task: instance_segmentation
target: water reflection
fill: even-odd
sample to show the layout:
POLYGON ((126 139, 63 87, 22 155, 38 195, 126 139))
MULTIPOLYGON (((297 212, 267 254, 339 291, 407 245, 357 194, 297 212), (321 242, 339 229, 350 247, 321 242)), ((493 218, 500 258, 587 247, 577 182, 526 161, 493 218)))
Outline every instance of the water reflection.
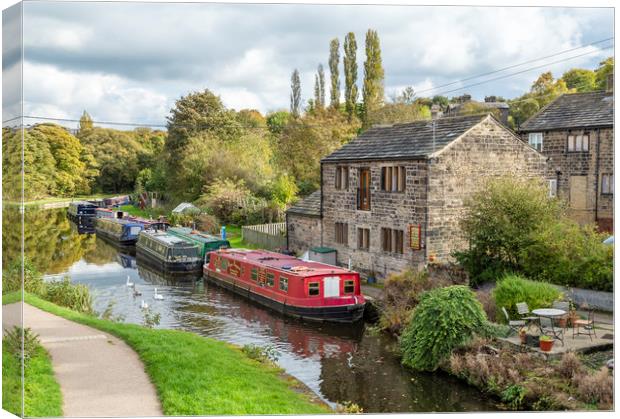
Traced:
MULTIPOLYGON (((96 311, 102 312, 110 301, 115 301, 113 315, 123 315, 127 322, 142 323, 141 300, 162 316, 159 327, 182 329, 235 344, 271 345, 280 352, 279 364, 290 374, 299 379, 328 402, 351 401, 363 407, 366 412, 407 412, 495 410, 493 405, 474 389, 441 374, 417 374, 403 368, 394 353, 394 340, 370 334, 363 324, 342 326, 306 324, 277 314, 203 280, 198 276, 173 279, 138 263, 133 255, 121 252, 106 242, 89 235, 80 235, 68 228, 67 240, 76 242, 71 247, 61 241, 59 249, 74 249, 72 256, 56 255, 49 267, 43 267, 49 278, 59 274, 66 274, 75 282, 86 284, 93 291, 96 311), (134 296, 133 289, 126 285, 128 276, 142 295, 134 296), (165 298, 161 300, 153 300, 154 289, 165 298), (63 272, 59 272, 59 266, 67 266, 63 272)), ((63 229, 66 221, 58 217, 52 217, 63 229)))

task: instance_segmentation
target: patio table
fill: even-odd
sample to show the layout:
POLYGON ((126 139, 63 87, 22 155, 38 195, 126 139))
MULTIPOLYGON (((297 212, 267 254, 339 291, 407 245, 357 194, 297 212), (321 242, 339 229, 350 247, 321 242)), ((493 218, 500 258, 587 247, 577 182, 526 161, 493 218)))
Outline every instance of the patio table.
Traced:
MULTIPOLYGON (((551 333, 555 339, 560 340, 564 346, 563 333, 557 331, 554 325, 554 319, 561 317, 568 313, 564 310, 552 308, 542 308, 538 309, 532 310, 532 313, 542 318, 547 318, 550 320, 551 328, 551 333)), ((539 322, 539 326, 541 333, 545 334, 546 333, 543 329, 542 322, 539 322)))

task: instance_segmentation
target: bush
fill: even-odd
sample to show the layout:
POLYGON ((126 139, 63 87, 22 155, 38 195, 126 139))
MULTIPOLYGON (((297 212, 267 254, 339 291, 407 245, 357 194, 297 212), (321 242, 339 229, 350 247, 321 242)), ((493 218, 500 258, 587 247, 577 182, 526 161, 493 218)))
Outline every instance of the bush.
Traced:
POLYGON ((469 341, 474 335, 486 333, 487 320, 481 305, 473 293, 467 286, 458 285, 431 290, 424 294, 418 305, 414 310, 409 324, 401 337, 401 348, 403 355, 403 364, 418 370, 435 370, 441 362, 448 358, 455 348, 469 341))
POLYGON ((430 279, 428 272, 424 271, 417 272, 412 270, 407 270, 397 274, 391 274, 385 281, 382 296, 382 304, 381 315, 379 321, 379 326, 384 330, 399 336, 403 329, 408 325, 413 308, 417 305, 423 293, 431 289, 447 285, 447 282, 435 282, 430 279))
POLYGON ((606 291, 613 291, 613 246, 609 246, 602 243, 606 236, 597 232, 592 225, 583 227, 571 220, 563 219, 546 227, 535 235, 533 243, 521 252, 521 269, 527 277, 569 287, 576 287, 606 291))
POLYGON ((518 315, 516 308, 516 304, 522 302, 526 302, 530 310, 546 307, 550 307, 554 301, 560 300, 561 294, 557 288, 549 284, 525 279, 517 275, 509 274, 499 281, 492 294, 498 311, 495 317, 505 323, 505 317, 500 311, 502 307, 506 308, 512 318, 516 318, 518 315))
POLYGON ((238 181, 230 179, 217 179, 206 187, 204 193, 197 202, 197 205, 207 207, 213 215, 223 223, 227 224, 232 222, 233 213, 241 208, 243 203, 252 195, 249 189, 245 185, 245 181, 238 181))
POLYGON ((544 226, 558 219, 561 213, 561 208, 558 200, 549 199, 547 189, 538 181, 527 181, 510 178, 491 179, 483 189, 473 195, 466 203, 466 211, 461 226, 469 242, 468 250, 455 253, 455 257, 469 273, 471 285, 490 280, 495 281, 504 272, 517 271, 520 267, 520 256, 523 250, 533 243, 532 235, 536 233, 544 226))
POLYGON ((67 276, 60 281, 47 282, 45 299, 55 304, 83 313, 90 314, 94 314, 92 297, 87 286, 83 284, 73 284, 67 276))
POLYGON ((611 408, 613 401, 613 377, 609 372, 608 368, 604 366, 600 370, 593 374, 582 374, 573 378, 573 382, 578 391, 578 397, 586 403, 598 403, 600 408, 607 409, 611 408))
MULTIPOLYGON (((23 266, 24 276, 24 290, 27 292, 42 296, 45 292, 45 285, 41 273, 36 269, 34 265, 29 259, 25 258, 23 266)), ((5 293, 20 290, 22 286, 22 268, 21 259, 16 259, 10 263, 7 270, 3 275, 2 282, 2 292, 5 293)))
POLYGON ((6 330, 4 336, 3 343, 11 353, 20 359, 23 359, 25 364, 33 356, 40 343, 38 335, 33 332, 30 328, 23 329, 19 326, 15 326, 10 330, 6 330))
POLYGON ((210 214, 203 213, 199 215, 195 218, 195 225, 196 229, 206 232, 210 234, 219 234, 220 230, 220 225, 216 217, 210 214))

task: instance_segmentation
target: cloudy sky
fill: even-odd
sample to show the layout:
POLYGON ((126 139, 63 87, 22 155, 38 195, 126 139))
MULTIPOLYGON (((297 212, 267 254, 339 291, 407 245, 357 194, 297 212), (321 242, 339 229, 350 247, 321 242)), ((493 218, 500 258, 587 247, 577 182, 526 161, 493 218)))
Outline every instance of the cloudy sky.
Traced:
MULTIPOLYGON (((291 70, 298 68, 302 76, 302 93, 304 100, 312 96, 314 75, 319 62, 327 68, 329 40, 337 36, 341 41, 348 31, 354 31, 358 41, 359 76, 362 77, 364 33, 369 28, 377 29, 380 37, 385 75, 386 97, 410 85, 424 95, 445 94, 449 97, 467 92, 478 98, 491 94, 513 97, 522 94, 544 69, 538 69, 515 76, 456 91, 450 91, 485 79, 476 79, 439 88, 443 84, 574 48, 613 36, 613 10, 609 8, 543 8, 293 5, 90 3, 27 2, 24 8, 24 78, 25 114, 61 118, 78 118, 84 108, 97 120, 153 124, 163 124, 175 100, 189 92, 207 88, 220 95, 227 106, 237 109, 254 108, 264 112, 288 108, 291 70)), ((606 42, 512 69, 486 79, 586 53, 582 57, 547 66, 557 76, 570 67, 594 68, 601 59, 614 53, 606 42)), ((12 70, 4 63, 5 76, 12 70)))

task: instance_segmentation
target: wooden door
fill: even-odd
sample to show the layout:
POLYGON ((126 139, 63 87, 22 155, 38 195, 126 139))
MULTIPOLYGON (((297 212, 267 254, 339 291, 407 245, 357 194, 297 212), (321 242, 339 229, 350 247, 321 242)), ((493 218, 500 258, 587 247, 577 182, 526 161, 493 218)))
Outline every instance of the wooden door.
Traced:
POLYGON ((571 209, 582 210, 587 208, 587 176, 570 176, 570 205, 571 209))
POLYGON ((366 168, 361 168, 359 172, 359 188, 358 195, 359 193, 358 209, 367 211, 370 210, 370 169, 366 168))

